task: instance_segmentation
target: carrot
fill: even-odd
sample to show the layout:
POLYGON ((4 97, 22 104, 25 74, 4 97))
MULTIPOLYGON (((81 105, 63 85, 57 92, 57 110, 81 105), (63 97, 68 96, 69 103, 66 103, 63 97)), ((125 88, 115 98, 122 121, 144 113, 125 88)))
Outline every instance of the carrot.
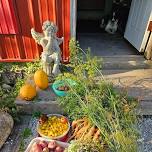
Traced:
POLYGON ((91 128, 87 134, 86 134, 84 138, 87 139, 88 138, 92 138, 96 130, 96 127, 95 126, 91 127, 91 128))
POLYGON ((79 130, 83 127, 83 123, 81 123, 77 124, 77 125, 73 131, 73 135, 68 139, 70 140, 74 138, 79 130))
POLYGON ((74 130, 74 134, 75 134, 82 128, 82 124, 79 124, 79 126, 78 124, 74 130))
POLYGON ((77 121, 73 121, 71 127, 72 125, 72 129, 74 129, 76 127, 77 123, 77 121))
POLYGON ((84 126, 77 132, 76 137, 77 139, 81 137, 86 134, 86 133, 90 127, 90 123, 86 123, 88 124, 84 124, 84 126))
POLYGON ((73 139, 78 131, 79 131, 79 126, 77 126, 74 131, 73 134, 69 139, 69 141, 73 139))
POLYGON ((93 139, 94 141, 99 140, 100 134, 101 133, 99 129, 98 129, 96 133, 94 134, 93 139))
POLYGON ((72 123, 72 128, 75 128, 77 124, 84 122, 86 119, 87 118, 81 118, 83 119, 74 120, 72 123))

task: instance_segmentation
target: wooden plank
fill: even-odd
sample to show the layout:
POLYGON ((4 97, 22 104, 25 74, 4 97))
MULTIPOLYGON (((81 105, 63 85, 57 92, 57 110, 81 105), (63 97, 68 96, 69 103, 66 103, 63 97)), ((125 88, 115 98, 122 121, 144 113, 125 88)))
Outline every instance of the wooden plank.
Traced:
POLYGON ((11 42, 11 38, 9 37, 5 37, 5 42, 7 45, 7 50, 9 58, 14 58, 14 54, 11 42))
POLYGON ((0 23, 0 33, 2 33, 2 28, 0 23))
POLYGON ((148 27, 148 31, 151 31, 152 33, 152 22, 151 20, 148 27))
POLYGON ((5 34, 17 34, 18 33, 18 29, 16 19, 15 12, 14 14, 13 1, 11 0, 1 0, 1 2, 3 6, 3 12, 5 16, 6 23, 8 28, 8 33, 2 33, 5 34))
POLYGON ((145 52, 146 59, 151 60, 152 60, 152 35, 151 33, 147 44, 147 46, 145 52))
POLYGON ((47 21, 45 20, 49 20, 48 11, 48 5, 47 0, 41 0, 41 4, 42 18, 42 22, 47 21))
POLYGON ((70 32, 70 0, 62 0, 62 17, 63 25, 64 37, 63 52, 63 61, 65 62, 69 62, 69 48, 70 32))
POLYGON ((0 35, 0 45, 2 50, 1 55, 2 60, 6 58, 7 58, 6 50, 5 45, 5 41, 3 40, 5 40, 3 35, 0 35))
POLYGON ((2 41, 4 45, 2 46, 4 46, 3 49, 5 50, 5 54, 6 54, 5 58, 10 58, 9 52, 8 49, 7 40, 6 42, 6 38, 3 34, 2 39, 2 41))
POLYGON ((1 0, 0 2, 0 20, 1 20, 0 24, 2 29, 2 33, 1 34, 5 33, 8 34, 9 32, 6 21, 4 11, 3 4, 1 0))
POLYGON ((30 22, 31 24, 30 18, 30 14, 31 16, 29 9, 28 2, 30 1, 26 0, 21 0, 16 2, 17 6, 19 17, 21 28, 22 32, 21 30, 21 34, 22 38, 21 36, 23 43, 23 50, 25 53, 25 58, 29 59, 33 59, 34 55, 33 55, 31 43, 30 39, 32 39, 31 37, 30 30, 31 32, 31 27, 30 22))
POLYGON ((23 38, 22 36, 23 42, 23 43, 25 54, 27 59, 33 59, 33 56, 31 47, 30 38, 25 36, 23 38))
MULTIPOLYGON (((58 29, 58 36, 61 37, 63 36, 63 23, 62 18, 61 20, 63 10, 62 9, 62 1, 60 0, 56 0, 56 10, 55 8, 54 12, 56 15, 56 21, 57 19, 56 23, 58 27, 59 31, 58 29), (61 9, 58 9, 59 8, 61 9)), ((60 48, 61 46, 61 51, 63 48, 63 44, 61 44, 60 48)))
POLYGON ((37 31, 42 32, 41 25, 42 24, 41 19, 41 14, 40 16, 41 10, 39 4, 40 6, 39 1, 40 0, 35 0, 37 1, 31 1, 31 7, 33 15, 32 18, 33 16, 34 24, 31 25, 37 30, 37 31))
MULTIPOLYGON (((56 9, 56 0, 50 0, 52 1, 48 0, 48 16, 49 20, 54 22, 56 25, 56 18, 57 14, 56 9)), ((60 10, 59 8, 58 11, 60 10)))
POLYGON ((18 48, 17 42, 16 35, 13 35, 11 38, 11 45, 12 45, 15 58, 20 58, 18 59, 22 58, 20 56, 19 46, 18 48))
MULTIPOLYGON (((2 60, 3 56, 2 47, 0 44, 0 60, 2 60)), ((0 40, 1 42, 1 38, 0 40)))
POLYGON ((26 57, 23 44, 22 36, 20 35, 16 35, 15 38, 15 42, 17 46, 17 50, 19 50, 19 57, 20 61, 21 59, 25 59, 25 55, 26 57))
POLYGON ((30 33, 30 19, 29 14, 30 16, 28 8, 28 3, 27 1, 29 0, 19 0, 19 1, 17 0, 16 3, 17 10, 20 23, 19 23, 21 26, 21 35, 25 36, 29 36, 27 37, 31 36, 30 33))
MULTIPOLYGON (((29 12, 30 16, 29 14, 30 24, 30 28, 34 28, 33 27, 35 28, 35 18, 38 18, 35 16, 34 15, 34 11, 35 5, 31 2, 33 1, 28 1, 28 8, 29 12)), ((38 48, 36 44, 36 43, 32 37, 31 35, 30 37, 31 50, 33 57, 34 58, 38 58, 39 57, 39 53, 38 48)), ((38 14, 36 15, 38 16, 38 14)))

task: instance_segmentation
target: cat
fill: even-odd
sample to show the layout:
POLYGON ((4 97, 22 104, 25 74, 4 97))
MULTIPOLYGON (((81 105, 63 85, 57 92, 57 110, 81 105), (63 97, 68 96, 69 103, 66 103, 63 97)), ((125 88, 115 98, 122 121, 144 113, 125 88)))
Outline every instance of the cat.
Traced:
POLYGON ((112 19, 108 19, 108 20, 105 18, 104 17, 101 21, 100 28, 104 29, 104 30, 110 34, 112 34, 116 33, 116 32, 118 28, 118 19, 115 19, 115 12, 113 12, 112 19))

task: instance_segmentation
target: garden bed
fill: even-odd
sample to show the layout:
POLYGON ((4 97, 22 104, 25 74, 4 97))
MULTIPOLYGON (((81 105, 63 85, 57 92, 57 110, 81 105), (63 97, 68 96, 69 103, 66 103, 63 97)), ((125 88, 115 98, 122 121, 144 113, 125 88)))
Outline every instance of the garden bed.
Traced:
MULTIPOLYGON (((37 130, 36 132, 37 119, 32 117, 33 116, 22 115, 21 118, 25 121, 21 121, 18 125, 17 123, 14 128, 12 133, 6 142, 1 150, 1 152, 19 152, 19 147, 20 149, 22 148, 26 149, 29 144, 31 140, 37 137, 38 137, 37 130), (22 140, 21 137, 22 134, 25 130, 25 128, 30 128, 31 132, 31 133, 29 136, 22 140), (24 140, 24 144, 25 145, 21 144, 21 142, 23 143, 24 140)), ((152 139, 152 119, 151 117, 144 117, 140 120, 139 127, 141 134, 141 139, 139 143, 139 152, 150 152, 152 149, 151 139, 152 139)))
MULTIPOLYGON (((34 83, 30 81, 31 82, 24 81, 21 86, 18 87, 18 92, 19 98, 17 98, 16 102, 18 106, 22 107, 20 110, 24 107, 29 113, 35 112, 39 113, 39 119, 36 120, 36 124, 38 121, 42 132, 48 138, 56 137, 58 133, 63 131, 66 127, 67 120, 70 120, 71 129, 69 132, 68 140, 70 143, 70 145, 66 152, 76 152, 85 150, 92 152, 96 149, 96 152, 108 151, 113 152, 123 152, 127 151, 134 152, 139 149, 138 144, 139 139, 141 139, 140 132, 138 126, 139 121, 136 115, 135 110, 138 104, 137 100, 127 95, 126 92, 119 91, 114 88, 113 84, 107 82, 104 78, 99 68, 101 62, 95 57, 91 57, 89 49, 85 52, 80 48, 76 41, 71 40, 70 44, 71 54, 71 62, 68 66, 70 67, 70 71, 65 71, 56 77, 54 84, 60 81, 65 83, 57 88, 60 91, 64 91, 67 93, 60 95, 56 98, 48 82, 48 78, 46 74, 43 70, 39 70, 33 71, 34 77, 34 83), (58 105, 62 108, 64 115, 65 113, 68 119, 65 119, 65 117, 57 118, 50 118, 45 115, 48 113, 61 113, 60 109, 58 105), (71 79, 74 83, 75 81, 75 85, 71 85, 67 80, 71 79), (95 79, 97 75, 101 75, 99 80, 95 79), (57 101, 53 100, 57 99, 57 101), (42 88, 38 89, 35 88, 42 88)), ((27 134, 29 135, 30 131, 26 130, 23 135, 22 140, 27 134)), ((36 147, 41 149, 44 148, 37 144, 36 147)))

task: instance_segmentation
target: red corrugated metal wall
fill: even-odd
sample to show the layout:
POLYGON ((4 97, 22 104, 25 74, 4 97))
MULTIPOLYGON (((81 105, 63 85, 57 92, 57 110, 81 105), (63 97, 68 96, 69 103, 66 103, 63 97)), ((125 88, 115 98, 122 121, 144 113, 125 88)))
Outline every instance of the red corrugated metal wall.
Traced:
MULTIPOLYGON (((41 28, 42 24, 45 20, 49 20, 54 21, 57 25, 59 29, 58 35, 59 37, 64 36, 64 42, 62 46, 61 45, 62 51, 63 61, 66 61, 65 62, 69 60, 69 54, 68 45, 70 37, 70 0, 5 0, 10 2, 8 3, 14 8, 14 12, 16 19, 17 24, 15 28, 18 30, 18 34, 0 34, 0 61, 3 62, 18 61, 22 62, 27 61, 31 61, 34 59, 39 57, 41 53, 42 49, 42 48, 35 43, 34 39, 32 39, 30 32, 31 28, 34 27, 37 31, 42 32, 41 28)), ((9 22, 7 22, 7 26, 9 27, 9 22)))
POLYGON ((0 34, 16 34, 20 31, 18 31, 17 22, 14 9, 12 6, 13 2, 12 0, 1 0, 0 3, 0 34))

